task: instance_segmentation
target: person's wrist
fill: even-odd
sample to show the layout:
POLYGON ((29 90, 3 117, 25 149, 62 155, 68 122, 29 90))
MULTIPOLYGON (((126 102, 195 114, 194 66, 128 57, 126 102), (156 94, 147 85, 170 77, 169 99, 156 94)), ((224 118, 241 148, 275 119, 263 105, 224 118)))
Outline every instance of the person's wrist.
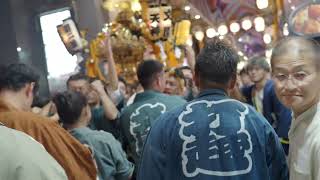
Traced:
POLYGON ((98 92, 100 97, 103 98, 104 97, 108 97, 107 93, 104 91, 102 92, 98 92))

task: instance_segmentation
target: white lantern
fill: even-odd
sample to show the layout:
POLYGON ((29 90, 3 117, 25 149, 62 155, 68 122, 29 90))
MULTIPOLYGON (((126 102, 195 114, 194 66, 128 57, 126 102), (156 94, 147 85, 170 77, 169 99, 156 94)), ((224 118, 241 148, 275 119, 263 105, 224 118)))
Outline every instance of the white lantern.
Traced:
POLYGON ((270 34, 266 33, 265 35, 264 33, 263 39, 266 44, 270 44, 272 40, 272 38, 270 34))
POLYGON ((252 21, 249 19, 244 19, 241 23, 242 29, 246 30, 246 31, 250 29, 252 26, 252 21))
POLYGON ((199 31, 195 32, 195 37, 198 41, 202 41, 204 37, 204 35, 203 31, 199 31))
POLYGON ((206 32, 206 34, 208 38, 212 38, 216 36, 217 34, 216 30, 213 28, 208 28, 206 32))
POLYGON ((226 25, 221 25, 218 27, 218 31, 219 35, 223 36, 227 34, 228 33, 228 29, 226 25))
POLYGON ((257 32, 261 32, 265 30, 265 22, 263 17, 257 17, 254 19, 255 29, 257 32))
POLYGON ((230 31, 234 33, 235 33, 239 32, 240 28, 240 27, 239 23, 235 22, 234 22, 230 24, 230 31))
POLYGON ((256 4, 258 8, 259 9, 263 9, 267 8, 269 4, 268 0, 256 0, 256 4))

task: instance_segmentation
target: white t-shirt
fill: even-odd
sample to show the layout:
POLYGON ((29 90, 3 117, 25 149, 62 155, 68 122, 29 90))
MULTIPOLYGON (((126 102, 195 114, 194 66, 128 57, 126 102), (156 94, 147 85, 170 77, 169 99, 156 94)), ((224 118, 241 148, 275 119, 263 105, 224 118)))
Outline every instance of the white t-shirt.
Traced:
POLYGON ((263 102, 264 90, 262 89, 259 91, 255 90, 254 101, 254 103, 256 110, 262 114, 263 114, 263 102))
POLYGON ((28 135, 22 132, 12 129, 0 125, 0 150, 1 154, 0 159, 0 179, 3 180, 66 180, 68 179, 64 170, 52 156, 47 152, 43 146, 28 135))
POLYGON ((290 144, 289 155, 290 180, 320 180, 320 103, 318 103, 299 116, 295 119, 293 119, 289 133, 290 144))

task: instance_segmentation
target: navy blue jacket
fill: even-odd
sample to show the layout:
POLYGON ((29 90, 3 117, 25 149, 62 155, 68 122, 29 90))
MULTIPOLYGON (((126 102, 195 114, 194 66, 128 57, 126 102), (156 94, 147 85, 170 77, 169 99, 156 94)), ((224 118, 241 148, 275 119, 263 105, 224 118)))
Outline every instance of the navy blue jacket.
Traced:
MULTIPOLYGON (((268 80, 264 88, 263 102, 263 114, 264 116, 275 129, 276 132, 280 138, 283 138, 288 139, 288 133, 291 123, 292 115, 291 110, 287 108, 280 102, 275 93, 274 86, 274 84, 272 80, 268 80)), ((247 98, 247 103, 253 106, 254 106, 252 94, 252 92, 255 86, 253 84, 252 86, 244 88, 242 90, 243 95, 247 98)))
POLYGON ((226 180, 246 180, 250 179, 259 180, 288 180, 288 170, 285 155, 278 138, 274 130, 264 117, 255 111, 253 107, 235 100, 229 98, 223 90, 216 89, 201 92, 199 97, 183 106, 168 112, 160 116, 151 129, 145 145, 138 174, 138 180, 226 180))

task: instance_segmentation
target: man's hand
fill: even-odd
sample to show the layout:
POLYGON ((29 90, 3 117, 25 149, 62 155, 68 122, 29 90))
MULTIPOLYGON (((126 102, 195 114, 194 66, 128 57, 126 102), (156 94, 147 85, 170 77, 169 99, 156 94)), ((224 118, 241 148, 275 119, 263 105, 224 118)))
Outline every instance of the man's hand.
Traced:
POLYGON ((102 54, 108 59, 110 59, 110 56, 112 56, 112 51, 111 38, 109 34, 105 34, 106 36, 103 41, 102 40, 100 44, 99 44, 101 51, 102 49, 102 54))
POLYGON ((33 107, 32 110, 33 113, 38 114, 44 117, 46 117, 52 120, 57 121, 59 120, 59 117, 56 111, 55 110, 55 106, 53 102, 51 101, 43 107, 41 108, 37 107, 33 107), (53 111, 55 112, 52 112, 53 111))
POLYGON ((96 80, 92 82, 91 85, 94 90, 97 91, 100 96, 106 94, 104 87, 104 86, 100 80, 96 80))

